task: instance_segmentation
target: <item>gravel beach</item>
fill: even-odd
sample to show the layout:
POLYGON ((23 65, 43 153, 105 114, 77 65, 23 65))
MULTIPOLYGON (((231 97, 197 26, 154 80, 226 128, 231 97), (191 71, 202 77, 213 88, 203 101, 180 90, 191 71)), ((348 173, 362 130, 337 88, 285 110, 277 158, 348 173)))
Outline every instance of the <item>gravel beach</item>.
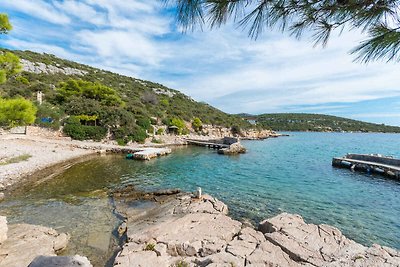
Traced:
POLYGON ((30 157, 25 160, 19 162, 2 165, 0 165, 0 187, 4 188, 10 186, 26 175, 30 175, 37 171, 58 163, 94 153, 94 151, 81 148, 74 147, 72 141, 46 139, 39 137, 32 137, 16 135, 2 135, 0 138, 0 160, 4 162, 9 159, 25 155, 30 157))

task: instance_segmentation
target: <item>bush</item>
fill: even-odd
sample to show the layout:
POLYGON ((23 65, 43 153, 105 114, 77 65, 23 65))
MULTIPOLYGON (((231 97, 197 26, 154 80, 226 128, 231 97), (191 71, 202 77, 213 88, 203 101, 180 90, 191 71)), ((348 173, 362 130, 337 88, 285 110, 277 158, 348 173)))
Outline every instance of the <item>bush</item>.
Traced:
POLYGON ((16 76, 16 81, 17 81, 25 85, 29 85, 29 80, 26 78, 22 76, 18 76, 17 78, 16 76))
POLYGON ((122 138, 117 138, 119 139, 116 139, 117 144, 121 146, 125 146, 127 144, 126 140, 122 138))
POLYGON ((112 132, 115 138, 119 144, 124 144, 124 145, 130 141, 139 142, 139 143, 143 143, 148 136, 147 135, 146 130, 136 125, 128 125, 130 126, 126 126, 113 129, 112 132))
POLYGON ((149 118, 143 117, 141 117, 137 119, 136 124, 144 129, 149 129, 150 126, 151 128, 151 120, 149 118))
POLYGON ((186 127, 186 126, 185 122, 181 119, 177 118, 173 118, 171 121, 171 125, 178 127, 178 134, 181 135, 183 134, 184 135, 189 133, 189 131, 186 127))
POLYGON ((163 130, 165 129, 159 128, 156 133, 156 135, 160 135, 164 134, 165 131, 163 130))
POLYGON ((65 125, 63 129, 64 133, 71 137, 72 138, 78 140, 88 140, 93 139, 91 140, 99 141, 104 138, 105 138, 108 130, 100 126, 91 126, 83 125, 81 124, 79 119, 73 116, 73 117, 68 118, 65 125))
POLYGON ((147 137, 148 137, 146 132, 143 128, 139 127, 136 126, 131 133, 130 136, 132 140, 133 141, 141 143, 143 143, 147 137))
POLYGON ((32 102, 23 98, 7 99, 0 99, 0 125, 8 127, 20 126, 32 124, 35 121, 37 109, 32 102))
POLYGON ((235 125, 231 127, 231 133, 234 135, 239 135, 241 134, 241 130, 239 126, 235 125))
POLYGON ((163 141, 159 139, 153 138, 151 141, 152 143, 161 144, 163 143, 163 141))
POLYGON ((197 117, 196 116, 193 120, 192 125, 193 129, 197 132, 201 130, 202 128, 202 121, 197 117))

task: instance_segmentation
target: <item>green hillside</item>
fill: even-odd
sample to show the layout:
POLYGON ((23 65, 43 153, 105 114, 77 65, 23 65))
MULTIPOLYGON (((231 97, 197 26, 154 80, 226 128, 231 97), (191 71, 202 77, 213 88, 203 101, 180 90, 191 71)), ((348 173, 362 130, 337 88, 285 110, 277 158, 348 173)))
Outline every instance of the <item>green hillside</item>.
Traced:
POLYGON ((349 132, 351 131, 356 132, 377 132, 400 133, 400 127, 390 126, 379 124, 370 123, 328 115, 295 113, 278 113, 276 114, 264 114, 255 116, 258 125, 277 131, 329 131, 340 132, 344 131, 349 132))
MULTIPOLYGON (((50 117, 62 120, 68 116, 77 116, 81 123, 109 129, 117 137, 124 137, 138 131, 138 127, 147 129, 152 121, 156 119, 166 125, 171 125, 172 121, 179 123, 183 120, 189 122, 196 117, 200 119, 203 124, 210 124, 229 127, 236 126, 246 129, 252 125, 238 116, 225 113, 205 103, 197 102, 176 90, 168 88, 160 84, 125 76, 58 58, 53 55, 36 53, 28 51, 10 51, 20 57, 22 64, 27 64, 25 60, 29 60, 32 70, 24 71, 8 79, 6 83, 0 85, 0 98, 10 98, 21 97, 35 101, 38 90, 44 93, 44 104, 38 109, 38 117, 50 117), (47 71, 40 71, 43 67, 47 71), (71 68, 64 72, 56 70, 65 70, 71 68)), ((0 49, 2 53, 10 50, 0 49)))

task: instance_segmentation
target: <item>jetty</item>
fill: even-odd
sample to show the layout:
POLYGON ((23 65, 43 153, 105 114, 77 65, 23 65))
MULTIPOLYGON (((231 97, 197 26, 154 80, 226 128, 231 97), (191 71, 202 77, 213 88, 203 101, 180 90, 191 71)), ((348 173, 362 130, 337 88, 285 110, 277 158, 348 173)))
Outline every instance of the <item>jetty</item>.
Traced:
POLYGON ((196 139, 186 139, 187 144, 206 147, 214 149, 217 149, 218 153, 218 154, 229 155, 245 153, 246 152, 246 148, 240 144, 240 140, 238 138, 232 137, 225 137, 221 139, 212 139, 208 140, 196 139))
POLYGON ((355 171, 361 171, 369 173, 375 173, 383 175, 389 177, 393 179, 400 180, 400 159, 396 159, 392 157, 388 156, 383 156, 379 154, 348 154, 343 157, 334 157, 331 164, 335 167, 352 169, 350 170, 355 171))
POLYGON ((192 145, 201 146, 210 148, 215 149, 229 148, 230 145, 226 144, 223 143, 222 139, 220 140, 214 139, 216 140, 206 140, 190 139, 186 139, 187 144, 192 145))

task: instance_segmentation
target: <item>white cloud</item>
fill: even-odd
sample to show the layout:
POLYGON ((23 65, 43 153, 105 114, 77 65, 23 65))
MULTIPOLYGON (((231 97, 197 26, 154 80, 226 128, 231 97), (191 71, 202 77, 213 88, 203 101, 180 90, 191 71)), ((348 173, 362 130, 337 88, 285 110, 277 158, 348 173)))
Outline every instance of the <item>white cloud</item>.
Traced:
POLYGON ((54 2, 54 6, 58 9, 73 17, 78 18, 82 21, 98 25, 107 25, 107 19, 104 13, 99 12, 93 7, 84 3, 78 1, 70 0, 65 0, 60 2, 56 1, 54 2))
POLYGON ((142 35, 135 32, 111 30, 95 31, 84 30, 76 34, 78 44, 79 43, 89 49, 102 59, 112 59, 121 62, 121 65, 127 64, 129 61, 147 65, 157 65, 160 60, 166 55, 160 51, 161 47, 156 45, 149 39, 142 35))
POLYGON ((39 0, 32 1, 28 0, 14 0, 10 1, 2 1, 2 7, 17 11, 42 20, 57 24, 66 24, 71 22, 70 18, 62 12, 58 11, 50 4, 45 1, 39 0))

